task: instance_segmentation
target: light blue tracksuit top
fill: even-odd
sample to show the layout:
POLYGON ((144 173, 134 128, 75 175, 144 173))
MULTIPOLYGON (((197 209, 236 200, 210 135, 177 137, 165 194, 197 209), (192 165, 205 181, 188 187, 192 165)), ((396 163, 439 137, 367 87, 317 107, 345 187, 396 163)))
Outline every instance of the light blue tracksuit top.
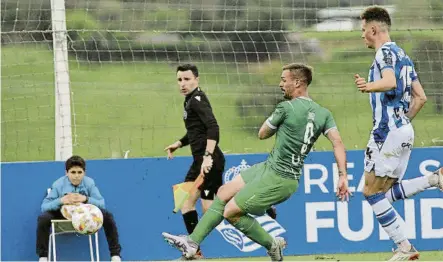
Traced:
POLYGON ((93 179, 89 177, 84 176, 81 183, 77 186, 72 185, 67 175, 65 175, 54 182, 51 189, 50 193, 46 196, 42 203, 41 208, 41 212, 51 211, 55 211, 60 209, 62 205, 61 198, 65 195, 69 193, 78 193, 84 195, 88 197, 88 204, 92 204, 102 209, 105 209, 105 204, 104 199, 97 188, 93 179))

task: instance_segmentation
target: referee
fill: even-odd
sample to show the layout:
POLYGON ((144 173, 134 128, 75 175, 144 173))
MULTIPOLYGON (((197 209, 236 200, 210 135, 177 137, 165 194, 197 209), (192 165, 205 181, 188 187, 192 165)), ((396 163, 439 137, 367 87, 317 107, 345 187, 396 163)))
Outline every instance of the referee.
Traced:
MULTIPOLYGON (((185 64, 177 67, 177 80, 181 93, 185 96, 183 117, 186 129, 186 134, 179 140, 165 148, 168 154, 168 159, 171 159, 173 152, 179 148, 190 145, 193 158, 193 162, 185 178, 185 182, 195 181, 202 169, 205 173, 205 178, 203 183, 199 189, 199 193, 189 198, 184 204, 181 210, 188 234, 191 234, 198 223, 198 215, 195 208, 198 198, 201 198, 202 209, 204 213, 211 205, 219 187, 223 184, 222 176, 224 171, 225 161, 224 155, 218 145, 219 141, 219 127, 208 98, 199 86, 199 74, 198 69, 195 65, 189 64, 185 64)), ((196 256, 202 258, 201 251, 199 251, 196 256)))

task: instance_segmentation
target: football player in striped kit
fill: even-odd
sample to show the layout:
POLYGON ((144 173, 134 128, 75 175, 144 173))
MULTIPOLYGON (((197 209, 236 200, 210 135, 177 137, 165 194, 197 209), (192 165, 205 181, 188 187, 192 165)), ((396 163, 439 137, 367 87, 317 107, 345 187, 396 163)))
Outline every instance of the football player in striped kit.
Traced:
POLYGON ((362 26, 362 37, 367 47, 376 50, 376 55, 369 72, 368 82, 358 74, 354 75, 356 85, 361 92, 368 93, 372 110, 373 120, 373 126, 365 154, 365 184, 363 193, 373 210, 379 222, 389 236, 398 246, 390 260, 414 260, 419 258, 419 253, 407 239, 405 224, 391 204, 393 201, 409 197, 430 187, 436 186, 443 190, 443 168, 438 169, 431 175, 408 180, 402 180, 406 170, 414 140, 414 131, 411 122, 426 102, 426 95, 416 73, 414 64, 402 48, 390 40, 389 31, 391 24, 390 16, 386 9, 376 6, 371 6, 364 10, 361 16, 362 26))

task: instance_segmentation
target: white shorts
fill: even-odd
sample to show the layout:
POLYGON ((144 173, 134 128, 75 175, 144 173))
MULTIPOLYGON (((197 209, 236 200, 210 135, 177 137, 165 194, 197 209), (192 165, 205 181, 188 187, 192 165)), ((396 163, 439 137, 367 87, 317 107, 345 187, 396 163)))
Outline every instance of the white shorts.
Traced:
POLYGON ((414 131, 411 124, 407 124, 397 129, 390 131, 384 143, 379 145, 374 140, 373 136, 370 137, 365 154, 364 170, 367 172, 374 170, 376 176, 383 177, 387 176, 392 178, 396 178, 400 181, 403 177, 407 168, 408 163, 414 141, 414 131))

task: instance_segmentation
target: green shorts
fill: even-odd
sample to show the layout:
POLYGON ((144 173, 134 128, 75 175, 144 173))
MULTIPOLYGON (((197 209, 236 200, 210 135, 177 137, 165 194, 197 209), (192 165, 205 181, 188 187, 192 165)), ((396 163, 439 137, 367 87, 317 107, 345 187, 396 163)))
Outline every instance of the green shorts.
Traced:
POLYGON ((264 162, 262 162, 251 167, 241 172, 241 176, 246 185, 234 197, 236 203, 243 212, 255 215, 263 215, 271 206, 285 201, 290 198, 291 195, 297 191, 298 187, 298 180, 284 178, 279 175, 264 162))

